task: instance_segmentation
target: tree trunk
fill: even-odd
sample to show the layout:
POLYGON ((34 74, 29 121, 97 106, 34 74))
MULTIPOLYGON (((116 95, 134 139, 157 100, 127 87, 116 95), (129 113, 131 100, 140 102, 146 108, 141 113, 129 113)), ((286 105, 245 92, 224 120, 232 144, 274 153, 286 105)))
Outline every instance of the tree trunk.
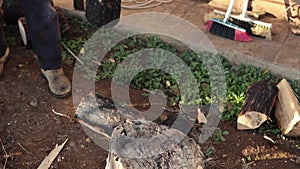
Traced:
POLYGON ((137 121, 127 122, 115 128, 112 134, 109 155, 108 154, 106 169, 138 169, 142 168, 161 169, 174 169, 181 168, 202 169, 204 165, 203 154, 200 149, 199 145, 196 144, 194 140, 188 137, 178 130, 168 128, 167 126, 159 125, 149 121, 137 121))
POLYGON ((255 83, 251 85, 248 89, 246 93, 246 98, 242 106, 241 111, 238 117, 237 122, 237 128, 240 130, 253 129, 257 128, 270 117, 270 114, 275 102, 277 97, 278 89, 276 86, 276 84, 271 81, 267 80, 263 80, 255 83))

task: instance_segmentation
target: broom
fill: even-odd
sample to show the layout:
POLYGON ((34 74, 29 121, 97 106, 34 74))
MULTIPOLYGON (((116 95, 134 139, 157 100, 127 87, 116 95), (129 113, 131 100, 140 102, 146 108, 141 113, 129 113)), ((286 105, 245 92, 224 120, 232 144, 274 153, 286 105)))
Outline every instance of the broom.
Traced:
MULTIPOLYGON (((230 22, 243 28, 250 34, 256 36, 263 37, 268 40, 272 40, 271 36, 272 24, 256 20, 253 20, 247 16, 247 9, 249 0, 244 0, 244 3, 242 13, 239 15, 230 15, 229 18, 230 22)), ((214 10, 214 12, 217 16, 215 17, 221 19, 225 18, 226 14, 226 13, 216 10, 214 10)))
POLYGON ((228 19, 232 10, 235 0, 231 0, 225 15, 225 18, 222 20, 215 18, 210 19, 207 23, 206 25, 208 30, 209 31, 214 34, 217 35, 230 39, 238 41, 245 42, 252 41, 252 39, 244 28, 239 27, 239 26, 228 21, 228 19))

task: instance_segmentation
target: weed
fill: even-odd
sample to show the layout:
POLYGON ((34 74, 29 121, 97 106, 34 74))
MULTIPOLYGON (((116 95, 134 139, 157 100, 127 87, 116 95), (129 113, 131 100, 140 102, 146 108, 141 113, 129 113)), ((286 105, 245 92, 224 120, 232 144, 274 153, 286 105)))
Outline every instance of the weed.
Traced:
POLYGON ((229 132, 227 131, 222 131, 221 129, 217 129, 215 132, 214 141, 216 143, 218 143, 226 141, 225 136, 229 135, 229 132))
POLYGON ((213 146, 210 146, 204 149, 204 152, 203 152, 206 157, 210 157, 214 154, 212 153, 215 153, 216 150, 215 149, 213 146))

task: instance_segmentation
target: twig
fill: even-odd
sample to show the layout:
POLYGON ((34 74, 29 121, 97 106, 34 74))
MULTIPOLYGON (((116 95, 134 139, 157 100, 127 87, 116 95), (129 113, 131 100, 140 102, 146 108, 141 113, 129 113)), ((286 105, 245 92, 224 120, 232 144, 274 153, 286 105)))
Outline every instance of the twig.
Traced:
POLYGON ((7 151, 6 151, 2 141, 2 139, 0 139, 1 145, 3 150, 5 154, 5 161, 3 167, 3 169, 7 168, 6 167, 6 165, 9 155, 7 153, 7 151))
POLYGON ((248 166, 253 164, 255 161, 250 162, 243 165, 245 166, 248 166))
POLYGON ((68 118, 68 119, 73 120, 78 123, 86 127, 87 127, 93 131, 99 134, 103 135, 108 138, 109 138, 111 137, 107 134, 106 134, 104 130, 98 127, 93 126, 85 122, 84 121, 77 118, 72 119, 72 117, 61 113, 56 112, 53 108, 52 111, 52 112, 57 115, 60 116, 68 118))
POLYGON ((53 108, 52 111, 52 112, 57 115, 60 116, 65 117, 71 120, 72 120, 72 117, 61 113, 56 112, 53 108))
POLYGON ((111 139, 111 136, 107 134, 104 130, 104 129, 101 128, 96 126, 93 126, 87 123, 80 119, 76 119, 77 122, 82 125, 88 128, 96 133, 104 136, 109 139, 111 139))
POLYGON ((94 60, 92 62, 99 66, 101 66, 103 65, 99 62, 94 60))
POLYGON ((18 145, 27 153, 31 155, 33 154, 27 150, 18 142, 18 145))
POLYGON ((75 58, 81 65, 85 65, 83 61, 82 61, 76 56, 72 50, 68 48, 65 44, 62 43, 62 46, 75 58))
POLYGON ((265 135, 264 134, 263 138, 273 143, 274 145, 275 143, 275 141, 271 138, 265 135))
POLYGON ((164 110, 172 113, 177 113, 181 111, 178 109, 172 110, 168 108, 164 107, 162 107, 164 110))

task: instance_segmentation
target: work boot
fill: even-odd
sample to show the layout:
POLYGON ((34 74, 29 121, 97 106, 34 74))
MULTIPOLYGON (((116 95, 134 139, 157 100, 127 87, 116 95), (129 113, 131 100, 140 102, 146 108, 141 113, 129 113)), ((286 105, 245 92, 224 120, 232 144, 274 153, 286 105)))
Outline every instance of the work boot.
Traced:
POLYGON ((64 73, 62 68, 58 68, 60 69, 50 70, 45 70, 41 69, 42 73, 42 77, 48 82, 48 86, 50 94, 55 97, 58 98, 63 98, 67 97, 71 95, 71 83, 70 81, 64 73))
POLYGON ((9 47, 7 47, 4 54, 3 55, 0 59, 0 79, 3 77, 4 73, 4 67, 6 62, 9 58, 9 55, 10 51, 9 47))

